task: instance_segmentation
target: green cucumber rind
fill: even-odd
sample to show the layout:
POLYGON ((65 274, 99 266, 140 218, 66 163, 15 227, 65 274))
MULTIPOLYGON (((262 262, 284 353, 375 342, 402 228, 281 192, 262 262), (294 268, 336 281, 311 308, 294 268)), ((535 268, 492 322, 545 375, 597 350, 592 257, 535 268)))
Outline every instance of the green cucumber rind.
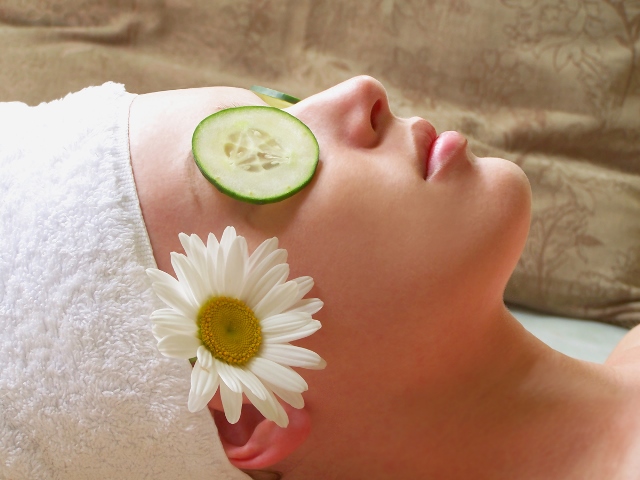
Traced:
POLYGON ((266 103, 266 105, 282 109, 284 109, 294 105, 281 99, 265 95, 260 93, 254 92, 258 97, 266 103))
POLYGON ((270 88, 257 85, 252 85, 250 88, 251 91, 265 95, 285 101, 291 104, 295 104, 301 101, 296 97, 290 95, 270 88))
POLYGON ((301 183, 289 190, 279 195, 257 198, 243 195, 226 187, 212 176, 204 166, 198 157, 196 143, 199 132, 203 129, 210 118, 225 111, 222 110, 209 115, 200 122, 194 131, 192 138, 192 153, 195 162, 198 168, 206 179, 217 189, 222 193, 235 199, 249 203, 261 205, 278 202, 286 199, 294 195, 299 192, 311 182, 315 175, 319 161, 319 145, 315 136, 308 126, 301 121, 296 117, 276 107, 266 106, 244 106, 240 107, 234 107, 235 110, 242 109, 271 109, 277 111, 281 114, 287 115, 291 117, 302 127, 307 130, 316 147, 316 158, 308 178, 301 183))

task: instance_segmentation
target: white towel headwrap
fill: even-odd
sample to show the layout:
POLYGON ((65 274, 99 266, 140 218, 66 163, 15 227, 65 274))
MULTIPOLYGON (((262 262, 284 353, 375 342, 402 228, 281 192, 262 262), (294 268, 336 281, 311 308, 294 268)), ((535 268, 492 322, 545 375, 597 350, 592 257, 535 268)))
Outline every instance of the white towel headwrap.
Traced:
POLYGON ((61 100, 31 108, 18 102, 0 105, 0 478, 21 479, 226 479, 249 478, 230 465, 221 447, 212 418, 207 410, 194 414, 187 412, 187 399, 190 386, 190 365, 160 356, 149 326, 149 314, 160 306, 150 288, 144 269, 156 266, 138 202, 129 159, 128 138, 128 110, 134 97, 120 85, 110 83, 72 94, 61 100))

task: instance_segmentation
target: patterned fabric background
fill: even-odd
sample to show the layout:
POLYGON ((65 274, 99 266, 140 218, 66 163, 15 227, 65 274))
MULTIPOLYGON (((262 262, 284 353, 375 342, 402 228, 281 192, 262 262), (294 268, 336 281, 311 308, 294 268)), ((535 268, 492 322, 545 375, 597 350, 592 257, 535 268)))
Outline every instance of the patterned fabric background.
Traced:
POLYGON ((438 130, 455 129, 467 135, 476 154, 506 157, 522 166, 531 181, 534 198, 531 234, 523 256, 505 292, 507 301, 550 313, 594 319, 630 326, 640 323, 640 0, 376 0, 366 1, 322 0, 31 0, 4 0, 0 6, 0 100, 21 100, 32 104, 59 97, 70 91, 109 80, 124 82, 130 92, 138 92, 218 84, 245 86, 261 83, 302 97, 358 74, 372 74, 386 85, 395 114, 420 115, 432 121, 438 130))

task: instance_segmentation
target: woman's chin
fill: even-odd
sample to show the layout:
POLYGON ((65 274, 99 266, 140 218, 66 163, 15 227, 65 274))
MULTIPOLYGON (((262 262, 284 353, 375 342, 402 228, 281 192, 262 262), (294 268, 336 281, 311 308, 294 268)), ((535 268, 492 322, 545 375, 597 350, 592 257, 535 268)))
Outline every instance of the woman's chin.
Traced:
POLYGON ((493 261, 503 264, 504 270, 507 277, 511 274, 524 249, 528 236, 531 218, 531 187, 527 177, 522 169, 513 162, 499 158, 486 157, 477 159, 476 166, 479 170, 484 181, 484 193, 490 200, 485 204, 485 208, 489 209, 493 218, 493 231, 487 234, 487 241, 491 244, 494 255, 493 261))
POLYGON ((512 197, 517 196, 521 197, 517 203, 525 203, 530 210, 531 200, 531 188, 530 183, 525 173, 518 165, 511 161, 505 159, 493 157, 475 157, 472 163, 482 170, 486 172, 493 187, 494 188, 503 190, 507 197, 513 201, 517 199, 512 197))

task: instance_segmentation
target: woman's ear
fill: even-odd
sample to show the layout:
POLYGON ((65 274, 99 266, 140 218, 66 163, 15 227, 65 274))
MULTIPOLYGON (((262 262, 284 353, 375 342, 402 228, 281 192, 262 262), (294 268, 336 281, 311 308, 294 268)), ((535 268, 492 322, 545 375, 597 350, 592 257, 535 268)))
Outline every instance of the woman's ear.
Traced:
POLYGON ((310 415, 306 409, 295 409, 286 404, 282 404, 289 418, 289 425, 285 428, 278 427, 275 423, 264 418, 253 405, 244 402, 239 421, 233 425, 227 421, 223 411, 214 399, 209 406, 216 424, 222 445, 231 464, 240 469, 247 469, 252 470, 265 468, 273 465, 285 458, 299 447, 307 438, 311 430, 310 415))

